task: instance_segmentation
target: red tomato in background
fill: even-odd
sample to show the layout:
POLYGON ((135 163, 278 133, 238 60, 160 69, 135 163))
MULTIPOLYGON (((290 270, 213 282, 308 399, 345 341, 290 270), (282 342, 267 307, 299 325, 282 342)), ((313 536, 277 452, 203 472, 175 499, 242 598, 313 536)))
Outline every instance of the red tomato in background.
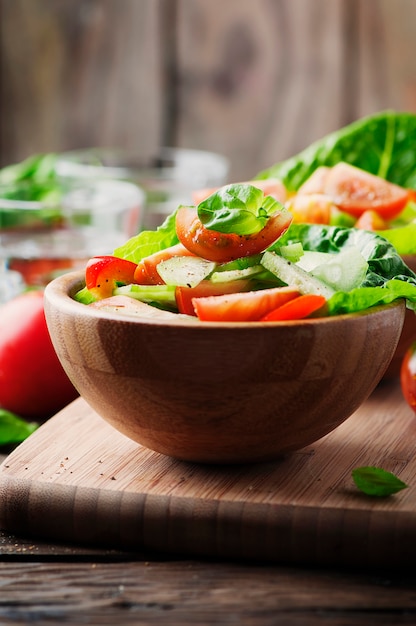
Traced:
POLYGON ((44 312, 42 290, 25 292, 0 307, 0 406, 22 417, 30 419, 46 419, 61 409, 78 396, 77 392, 64 371, 54 350, 47 327, 44 312))
POLYGON ((406 401, 412 410, 416 412, 416 342, 413 342, 407 350, 402 362, 400 374, 401 386, 403 395, 406 401))
POLYGON ((224 233, 206 228, 199 219, 196 210, 191 207, 181 206, 178 211, 176 217, 176 232, 181 243, 192 253, 205 259, 219 263, 223 263, 262 252, 278 239, 288 229, 293 217, 289 211, 278 211, 269 217, 264 228, 257 233, 249 235, 239 235, 232 233, 224 233))

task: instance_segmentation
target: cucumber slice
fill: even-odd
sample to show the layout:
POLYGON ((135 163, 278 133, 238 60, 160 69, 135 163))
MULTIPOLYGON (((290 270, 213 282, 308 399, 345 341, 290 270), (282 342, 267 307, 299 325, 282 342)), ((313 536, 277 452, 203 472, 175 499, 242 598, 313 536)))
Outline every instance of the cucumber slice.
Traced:
POLYGON ((277 276, 283 282, 289 286, 296 287, 301 294, 317 294, 322 295, 328 299, 335 293, 334 289, 317 278, 311 275, 300 267, 294 264, 273 252, 267 250, 262 257, 261 264, 268 270, 277 276))
POLYGON ((368 263, 355 245, 342 250, 337 254, 326 255, 329 259, 311 269, 310 273, 314 276, 332 287, 337 291, 341 291, 348 292, 355 288, 359 287, 365 278, 368 270, 368 263))
POLYGON ((113 295, 117 296, 122 295, 131 297, 143 302, 152 303, 158 303, 162 305, 176 306, 175 286, 167 285, 143 285, 131 284, 118 287, 114 290, 113 295))
POLYGON ((300 260, 304 253, 302 243, 298 242, 282 246, 279 248, 279 252, 283 257, 289 261, 296 262, 300 260))
POLYGON ((211 282, 216 283, 224 283, 245 278, 250 278, 255 276, 259 274, 264 271, 264 267, 261 264, 243 269, 239 269, 224 271, 219 271, 213 272, 210 278, 211 282))
POLYGON ((328 263, 333 257, 338 255, 332 253, 328 253, 317 251, 304 251, 303 256, 295 263, 304 270, 312 273, 315 268, 320 265, 328 263))
POLYGON ((160 276, 167 285, 183 286, 194 287, 213 272, 216 267, 216 263, 197 257, 188 256, 184 257, 177 256, 160 262, 157 266, 157 271, 160 276))

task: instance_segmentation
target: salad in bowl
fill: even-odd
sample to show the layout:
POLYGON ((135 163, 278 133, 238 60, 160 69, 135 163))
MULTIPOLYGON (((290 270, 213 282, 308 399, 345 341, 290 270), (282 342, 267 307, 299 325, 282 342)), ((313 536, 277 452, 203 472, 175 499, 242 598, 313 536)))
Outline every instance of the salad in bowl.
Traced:
POLYGON ((171 313, 195 317, 202 322, 273 322, 356 312, 400 299, 406 300, 407 307, 413 311, 416 306, 416 275, 405 263, 392 244, 379 233, 342 226, 295 223, 291 211, 271 195, 251 183, 229 184, 214 192, 195 207, 181 206, 155 231, 143 231, 109 255, 91 258, 85 269, 85 286, 74 295, 78 301, 97 307, 116 307, 118 311, 132 310, 132 302, 137 301, 171 313))

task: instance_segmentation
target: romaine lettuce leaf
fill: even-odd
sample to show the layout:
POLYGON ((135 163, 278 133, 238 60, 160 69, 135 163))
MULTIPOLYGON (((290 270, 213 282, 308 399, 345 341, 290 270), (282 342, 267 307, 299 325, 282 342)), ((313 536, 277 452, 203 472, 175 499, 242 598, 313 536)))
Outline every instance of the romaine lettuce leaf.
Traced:
POLYGON ((298 154, 284 161, 275 164, 257 175, 257 179, 279 178, 290 191, 296 191, 305 180, 321 165, 331 166, 339 162, 344 161, 407 188, 416 188, 416 114, 403 112, 385 111, 361 119, 318 140, 298 154))
POLYGON ((176 232, 175 224, 176 220, 176 211, 168 216, 163 223, 154 231, 142 231, 137 235, 128 240, 126 243, 114 250, 113 254, 117 257, 127 259, 137 264, 142 259, 156 252, 174 245, 179 242, 176 232))
POLYGON ((404 262, 392 244, 379 234, 363 230, 320 225, 292 224, 286 232, 272 247, 276 252, 282 246, 300 242, 304 250, 310 250, 336 253, 350 246, 357 248, 368 263, 368 271, 361 285, 348 293, 338 292, 329 300, 328 305, 330 314, 351 312, 365 309, 371 306, 391 302, 399 298, 404 298, 408 308, 416 310, 416 275, 404 262))

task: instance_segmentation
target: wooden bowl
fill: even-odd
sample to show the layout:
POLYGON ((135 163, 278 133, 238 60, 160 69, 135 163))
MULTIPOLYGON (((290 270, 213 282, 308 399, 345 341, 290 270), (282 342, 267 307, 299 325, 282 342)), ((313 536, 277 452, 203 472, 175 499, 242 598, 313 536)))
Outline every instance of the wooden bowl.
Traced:
POLYGON ((72 296, 83 284, 83 272, 64 275, 51 282, 45 290, 45 308, 48 326, 59 359, 79 393, 99 415, 128 437, 153 450, 182 460, 210 463, 244 463, 274 460, 287 453, 311 444, 334 429, 352 414, 367 398, 381 379, 393 355, 402 329, 405 307, 401 301, 358 314, 293 322, 261 323, 203 323, 171 313, 153 318, 122 315, 86 306, 73 300, 72 296))
MULTIPOLYGON (((400 374, 401 365, 406 351, 413 341, 416 341, 416 314, 411 310, 407 309, 405 313, 405 317, 402 331, 397 348, 383 378, 388 379, 398 378, 400 374)), ((402 257, 407 266, 415 272, 416 272, 416 255, 409 255, 402 257)))

